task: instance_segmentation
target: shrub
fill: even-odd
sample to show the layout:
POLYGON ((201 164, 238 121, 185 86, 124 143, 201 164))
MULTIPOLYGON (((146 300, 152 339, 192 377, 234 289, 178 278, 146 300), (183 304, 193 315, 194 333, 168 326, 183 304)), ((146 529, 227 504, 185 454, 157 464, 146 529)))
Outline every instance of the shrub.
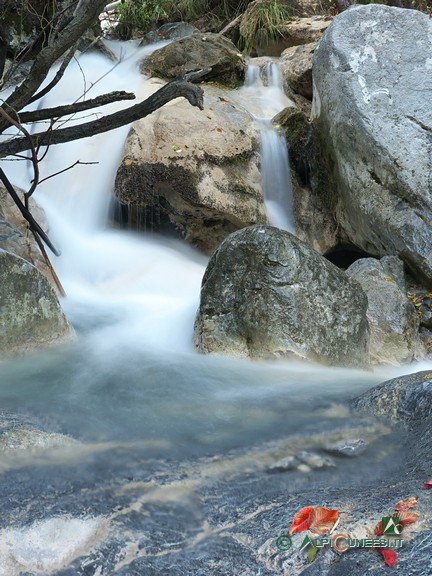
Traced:
POLYGON ((240 39, 245 52, 249 54, 255 41, 258 37, 260 44, 268 44, 270 40, 283 36, 282 27, 287 21, 293 17, 294 13, 294 6, 278 0, 257 0, 249 5, 242 19, 240 27, 240 39))

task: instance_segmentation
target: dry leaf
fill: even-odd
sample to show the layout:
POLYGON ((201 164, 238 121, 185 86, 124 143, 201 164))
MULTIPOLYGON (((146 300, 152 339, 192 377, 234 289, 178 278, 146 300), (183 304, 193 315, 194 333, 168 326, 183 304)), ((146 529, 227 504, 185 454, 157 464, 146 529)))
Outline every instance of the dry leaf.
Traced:
POLYGON ((308 529, 310 525, 310 517, 313 507, 305 507, 300 510, 294 517, 293 521, 287 535, 291 536, 296 533, 301 532, 308 529))
POLYGON ((397 515, 400 521, 400 526, 404 527, 417 521, 419 517, 419 515, 415 513, 406 511, 399 511, 397 515))
POLYGON ((321 507, 305 507, 298 512, 295 516, 292 524, 289 530, 288 534, 291 535, 308 529, 315 534, 324 534, 330 531, 338 520, 338 510, 331 510, 321 507))
POLYGON ((418 496, 412 496, 404 500, 402 500, 397 503, 394 508, 397 511, 405 511, 416 507, 418 502, 418 496))
POLYGON ((383 557, 386 564, 390 567, 394 567, 396 563, 397 559, 397 553, 393 550, 388 548, 382 547, 378 548, 377 549, 383 557))
POLYGON ((382 521, 379 521, 374 530, 374 535, 379 536, 383 535, 382 521))

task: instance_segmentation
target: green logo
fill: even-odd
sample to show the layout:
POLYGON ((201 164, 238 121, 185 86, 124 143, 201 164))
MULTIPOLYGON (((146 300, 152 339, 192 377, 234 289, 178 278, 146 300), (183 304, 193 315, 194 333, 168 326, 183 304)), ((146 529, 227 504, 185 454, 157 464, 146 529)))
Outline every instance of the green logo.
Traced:
POLYGON ((306 536, 303 541, 300 547, 300 551, 302 551, 309 547, 310 546, 314 546, 314 544, 310 537, 308 536, 306 536))
POLYGON ((281 551, 285 551, 290 549, 292 545, 292 541, 291 537, 286 534, 281 534, 276 540, 276 544, 277 548, 281 551))
POLYGON ((382 533, 386 535, 400 535, 401 529, 400 518, 396 515, 397 516, 382 517, 382 533))

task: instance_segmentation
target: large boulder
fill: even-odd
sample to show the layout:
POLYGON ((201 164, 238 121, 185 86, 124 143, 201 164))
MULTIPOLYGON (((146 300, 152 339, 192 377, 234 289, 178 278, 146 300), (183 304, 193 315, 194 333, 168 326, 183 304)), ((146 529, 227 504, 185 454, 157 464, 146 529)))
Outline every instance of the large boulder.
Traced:
POLYGON ((319 43, 313 58, 314 97, 313 106, 314 125, 320 139, 332 180, 328 193, 340 223, 352 243, 374 256, 398 254, 414 273, 432 286, 432 183, 430 166, 432 150, 430 103, 432 96, 430 77, 432 57, 432 19, 417 11, 370 5, 351 8, 336 18, 319 43))
POLYGON ((0 249, 0 358, 13 354, 20 354, 63 342, 72 336, 73 331, 65 317, 55 293, 47 279, 32 265, 27 261, 15 255, 0 249))
POLYGON ((225 354, 242 358, 273 358, 295 356, 321 362, 329 365, 362 366, 367 362, 368 326, 366 317, 367 299, 360 285, 290 233, 268 226, 254 226, 236 232, 227 238, 211 258, 203 279, 200 306, 195 325, 195 345, 200 352, 225 354))
POLYGON ((375 363, 387 363, 399 364, 412 361, 419 354, 419 317, 413 304, 398 284, 398 278, 387 265, 390 257, 386 257, 381 261, 371 258, 363 258, 358 260, 347 269, 346 273, 359 282, 367 296, 368 301, 367 316, 370 328, 370 352, 371 360, 375 363))
POLYGON ((178 99, 155 112, 149 117, 134 123, 125 146, 124 155, 116 177, 115 194, 120 203, 134 209, 142 209, 141 217, 148 228, 167 231, 176 230, 189 242, 210 254, 229 233, 249 225, 266 222, 259 167, 260 136, 257 127, 248 113, 232 103, 229 92, 210 86, 204 86, 205 111, 199 112, 184 100, 178 99))
POLYGON ((217 34, 196 32, 188 36, 173 42, 168 45, 153 52, 143 63, 144 70, 162 78, 175 78, 189 72, 208 68, 209 72, 205 76, 205 80, 213 80, 231 87, 237 87, 243 83, 245 67, 245 60, 236 47, 230 40, 217 34))

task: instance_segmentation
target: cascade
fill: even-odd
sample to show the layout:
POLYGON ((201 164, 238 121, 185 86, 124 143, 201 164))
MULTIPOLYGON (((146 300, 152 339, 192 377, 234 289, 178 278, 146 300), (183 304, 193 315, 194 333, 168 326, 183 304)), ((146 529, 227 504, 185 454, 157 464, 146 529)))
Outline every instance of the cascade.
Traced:
MULTIPOLYGON (((211 445, 224 448, 291 433, 304 426, 319 426, 319 416, 314 409, 332 402, 340 402, 355 386, 357 392, 383 379, 383 375, 331 368, 290 361, 271 364, 265 362, 255 363, 195 354, 192 343, 193 326, 206 259, 184 244, 159 237, 106 228, 114 179, 129 128, 125 127, 95 137, 52 147, 41 166, 41 179, 78 161, 98 163, 90 166, 81 165, 45 181, 38 189, 36 198, 47 213, 50 237, 63 253, 52 260, 68 296, 61 303, 79 335, 75 345, 3 364, 0 403, 5 399, 12 412, 27 409, 47 420, 61 420, 63 430, 83 440, 166 439, 174 453, 207 451, 211 445)), ((270 63, 263 71, 253 64, 248 67, 245 94, 251 111, 262 125, 263 145, 263 178, 268 209, 275 224, 292 230, 288 157, 282 139, 272 127, 270 119, 289 103, 281 88, 277 67, 270 63)), ((42 106, 48 107, 76 100, 85 92, 90 97, 114 90, 127 89, 144 98, 160 87, 138 71, 137 62, 156 46, 139 49, 133 44, 110 44, 121 57, 120 64, 114 65, 101 55, 82 55, 78 63, 72 63, 61 83, 45 97, 42 106)), ((16 185, 27 189, 32 175, 30 166, 25 170, 22 162, 8 165, 8 174, 16 185)), ((128 104, 118 102, 107 109, 112 111, 128 104)))
POLYGON ((244 91, 247 108, 254 116, 260 127, 261 141, 261 169, 264 200, 270 223, 289 232, 295 233, 292 190, 288 151, 284 135, 279 133, 272 123, 272 118, 287 106, 292 106, 292 102, 287 98, 283 90, 280 68, 276 62, 268 61, 262 67, 254 63, 249 64, 246 73, 244 91))

